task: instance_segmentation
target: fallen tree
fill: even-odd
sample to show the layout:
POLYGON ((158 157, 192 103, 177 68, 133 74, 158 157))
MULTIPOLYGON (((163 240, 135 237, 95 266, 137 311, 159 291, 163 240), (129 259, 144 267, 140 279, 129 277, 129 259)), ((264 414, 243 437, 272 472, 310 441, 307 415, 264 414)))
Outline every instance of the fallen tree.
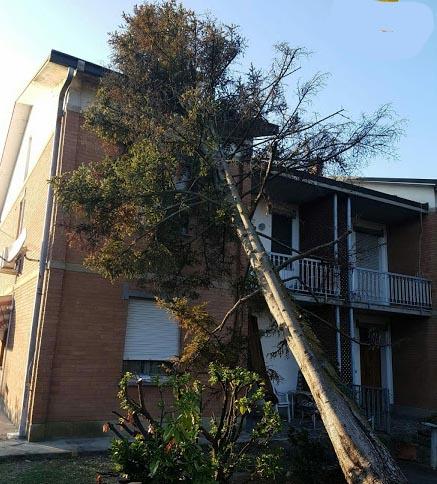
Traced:
MULTIPOLYGON (((277 47, 278 57, 266 73, 251 67, 244 78, 231 68, 243 50, 244 42, 235 27, 224 26, 171 2, 136 6, 133 15, 124 15, 125 25, 110 38, 114 71, 103 79, 95 101, 87 113, 87 124, 101 139, 117 146, 117 154, 87 165, 54 181, 59 202, 71 216, 70 228, 85 244, 88 265, 110 279, 125 277, 152 288, 157 295, 167 300, 184 296, 195 297, 199 289, 224 280, 235 289, 235 303, 230 312, 235 319, 234 328, 245 318, 239 309, 250 296, 241 280, 242 269, 241 247, 247 256, 261 292, 274 319, 284 332, 288 347, 298 363, 313 395, 347 481, 353 483, 402 483, 405 479, 393 458, 373 433, 353 403, 341 392, 336 373, 318 347, 317 341, 270 261, 250 219, 259 200, 266 197, 266 187, 271 180, 292 169, 349 173, 358 163, 375 154, 392 154, 392 143, 401 130, 387 106, 354 122, 341 110, 324 116, 308 114, 308 106, 324 82, 323 76, 317 75, 306 82, 298 82, 293 94, 295 103, 290 107, 285 82, 298 71, 305 52, 282 44, 277 47)), ((215 342, 219 336, 204 313, 196 319, 196 336, 190 350, 195 358, 210 341, 215 342)), ((221 350, 214 354, 230 358, 231 352, 221 350)))

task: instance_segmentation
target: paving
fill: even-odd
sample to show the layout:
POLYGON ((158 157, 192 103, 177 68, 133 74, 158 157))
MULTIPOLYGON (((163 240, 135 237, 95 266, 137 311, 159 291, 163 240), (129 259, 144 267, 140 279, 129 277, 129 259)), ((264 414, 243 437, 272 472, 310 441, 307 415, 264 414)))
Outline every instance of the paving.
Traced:
POLYGON ((15 433, 16 431, 16 427, 9 420, 4 413, 0 411, 0 440, 6 439, 8 436, 8 434, 15 433))
MULTIPOLYGON (((16 437, 16 428, 1 411, 0 414, 0 461, 23 457, 53 457, 59 455, 77 455, 81 454, 106 452, 110 445, 112 436, 97 438, 67 439, 59 439, 42 442, 29 442, 24 439, 20 439, 16 437)), ((430 468, 414 462, 404 462, 399 463, 407 478, 410 484, 437 484, 437 471, 430 470, 430 468)))
POLYGON ((409 484, 437 484, 437 471, 434 471, 430 468, 417 463, 411 462, 399 462, 399 464, 404 473, 407 478, 409 484))
POLYGON ((69 455, 73 455, 104 452, 108 450, 112 437, 105 437, 103 438, 67 439, 59 439, 42 442, 28 442, 27 440, 15 438, 2 440, 0 442, 0 461, 12 458, 31 456, 48 457, 64 454, 69 455))
POLYGON ((113 436, 109 435, 107 437, 97 438, 65 439, 59 439, 42 442, 29 442, 24 439, 19 439, 16 426, 11 423, 4 413, 0 410, 0 460, 4 460, 15 457, 32 456, 48 457, 63 454, 67 454, 74 455, 88 453, 104 452, 108 450, 113 436))

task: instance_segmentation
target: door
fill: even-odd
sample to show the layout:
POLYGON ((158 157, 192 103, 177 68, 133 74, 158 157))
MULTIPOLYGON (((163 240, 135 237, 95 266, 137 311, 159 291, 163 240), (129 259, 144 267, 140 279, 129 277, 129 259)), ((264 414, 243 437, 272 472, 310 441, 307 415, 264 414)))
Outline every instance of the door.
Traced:
POLYGON ((381 350, 379 346, 370 346, 372 343, 380 345, 379 330, 375 328, 361 327, 359 329, 360 342, 365 343, 366 344, 360 346, 361 385, 366 387, 381 388, 382 384, 381 371, 381 350))
POLYGON ((291 247, 293 242, 293 232, 292 228, 293 224, 293 218, 290 216, 276 213, 272 213, 272 236, 271 249, 273 253, 292 255, 291 247))
POLYGON ((355 294, 361 302, 371 302, 380 304, 384 304, 388 303, 388 275, 386 271, 386 262, 385 239, 383 231, 373 231, 362 229, 355 229, 355 253, 354 288, 355 294))
MULTIPOLYGON (((293 251, 291 249, 292 247, 297 249, 294 244, 293 223, 293 218, 289 215, 276 213, 272 213, 272 239, 271 244, 272 260, 275 265, 279 265, 292 255, 293 251)), ((281 279, 286 280, 291 278, 297 275, 298 264, 296 263, 289 266, 280 271, 281 279)), ((296 289, 298 285, 297 280, 293 279, 285 283, 289 289, 296 289)))
POLYGON ((380 237, 378 234, 368 233, 360 231, 356 231, 355 234, 356 256, 356 266, 362 268, 376 271, 380 271, 382 269, 381 265, 380 242, 380 237))

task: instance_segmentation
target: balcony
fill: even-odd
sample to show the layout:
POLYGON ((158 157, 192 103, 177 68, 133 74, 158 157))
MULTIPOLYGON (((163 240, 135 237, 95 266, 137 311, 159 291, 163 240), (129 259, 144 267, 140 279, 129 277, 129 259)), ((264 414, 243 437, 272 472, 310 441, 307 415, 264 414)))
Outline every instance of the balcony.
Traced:
POLYGON ((388 389, 356 385, 350 385, 349 389, 350 395, 361 409, 368 420, 373 429, 389 433, 390 431, 390 402, 388 389))
MULTIPOLYGON (((323 300, 341 304, 348 299, 354 307, 372 308, 386 311, 423 313, 429 312, 432 307, 431 281, 424 278, 354 267, 350 270, 351 280, 351 291, 348 298, 340 288, 340 268, 334 264, 320 259, 310 258, 304 258, 291 264, 280 270, 280 276, 288 289, 292 291, 297 299, 323 300)), ((282 265, 290 256, 285 254, 275 253, 269 253, 274 266, 282 265)))
MULTIPOLYGON (((320 296, 326 298, 338 298, 340 295, 339 272, 338 267, 332 264, 319 259, 311 258, 305 258, 290 264, 280 271, 280 278, 285 281, 286 287, 292 291, 303 295, 316 296, 320 296)), ((282 264, 291 256, 277 253, 271 253, 270 256, 273 263, 276 267, 282 264)))
POLYGON ((358 303, 371 304, 385 306, 389 306, 428 310, 431 310, 432 304, 431 281, 423 278, 388 272, 381 272, 373 270, 360 268, 352 268, 352 285, 351 300, 358 303))

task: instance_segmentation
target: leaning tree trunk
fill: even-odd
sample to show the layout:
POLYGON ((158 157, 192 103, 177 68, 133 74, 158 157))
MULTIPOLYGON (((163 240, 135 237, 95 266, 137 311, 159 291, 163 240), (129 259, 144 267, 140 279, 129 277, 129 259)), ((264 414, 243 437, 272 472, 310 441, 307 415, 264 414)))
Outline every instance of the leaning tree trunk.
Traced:
POLYGON ((252 224, 247 210, 241 199, 227 162, 222 159, 221 170, 230 192, 230 199, 237 212, 234 219, 238 236, 249 259, 252 268, 256 275, 268 307, 277 324, 283 329, 288 346, 301 370, 310 389, 341 466, 343 472, 348 483, 382 483, 399 484, 408 482, 405 477, 386 448, 375 435, 357 408, 341 391, 329 373, 329 363, 318 355, 304 333, 303 325, 299 321, 299 314, 289 295, 287 290, 274 269, 252 224))

